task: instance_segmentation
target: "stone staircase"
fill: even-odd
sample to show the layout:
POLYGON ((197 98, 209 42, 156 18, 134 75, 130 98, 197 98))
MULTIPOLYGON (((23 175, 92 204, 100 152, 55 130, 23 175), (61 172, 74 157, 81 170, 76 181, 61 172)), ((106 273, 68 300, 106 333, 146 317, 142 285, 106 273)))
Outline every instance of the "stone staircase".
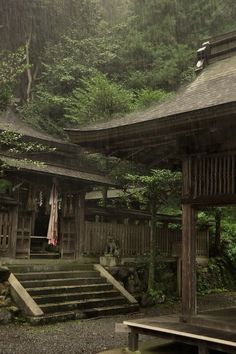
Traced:
POLYGON ((34 300, 43 312, 44 316, 30 318, 30 321, 35 324, 42 324, 84 318, 130 313, 138 311, 138 304, 130 304, 124 296, 103 278, 101 277, 99 272, 94 269, 93 265, 78 265, 78 263, 65 263, 67 264, 48 265, 44 264, 32 265, 13 265, 9 267, 21 284, 34 300))

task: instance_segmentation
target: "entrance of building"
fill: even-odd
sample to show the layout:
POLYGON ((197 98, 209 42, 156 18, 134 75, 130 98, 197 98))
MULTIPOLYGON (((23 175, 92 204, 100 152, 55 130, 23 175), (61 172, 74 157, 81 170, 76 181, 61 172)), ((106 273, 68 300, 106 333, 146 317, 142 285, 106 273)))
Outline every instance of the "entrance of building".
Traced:
MULTIPOLYGON (((50 258, 48 257, 56 258, 60 258, 60 253, 59 244, 60 240, 58 236, 57 245, 49 244, 47 236, 49 227, 50 217, 51 208, 49 204, 49 195, 45 195, 41 200, 39 205, 37 205, 37 208, 33 216, 32 223, 33 221, 32 228, 32 234, 30 237, 30 258, 50 258)), ((60 225, 60 213, 58 212, 57 232, 59 237, 60 233, 59 227, 60 225)))

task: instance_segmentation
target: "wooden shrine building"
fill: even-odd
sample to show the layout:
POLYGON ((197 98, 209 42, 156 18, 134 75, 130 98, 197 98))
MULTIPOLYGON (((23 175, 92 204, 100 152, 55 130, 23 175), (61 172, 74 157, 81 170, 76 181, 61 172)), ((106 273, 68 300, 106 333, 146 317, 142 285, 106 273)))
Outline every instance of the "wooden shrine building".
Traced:
MULTIPOLYGON (((205 41, 197 53, 198 59, 196 70, 197 78, 190 84, 181 90, 169 100, 142 112, 131 114, 122 118, 81 129, 67 130, 72 142, 80 145, 90 150, 143 162, 152 168, 163 167, 174 169, 182 169, 183 174, 182 217, 183 228, 182 233, 182 321, 190 323, 195 316, 197 311, 196 296, 196 271, 195 267, 196 247, 196 212, 199 208, 236 204, 236 32, 216 37, 205 41)), ((236 324, 234 329, 233 352, 235 352, 236 343, 236 324)), ((133 331, 138 331, 145 324, 134 327, 130 324, 133 331)))
POLYGON ((67 258, 74 259, 79 257, 82 253, 83 246, 84 220, 85 209, 84 205, 86 191, 90 191, 95 186, 108 186, 113 184, 110 180, 92 169, 84 154, 78 146, 60 140, 32 128, 21 121, 11 110, 0 115, 0 132, 7 130, 21 134, 23 141, 37 142, 47 147, 46 151, 33 153, 22 156, 6 153, 6 151, 0 151, 0 161, 6 165, 0 178, 0 183, 5 184, 5 189, 0 190, 0 257, 13 259, 18 258, 28 259, 33 258, 39 258, 44 256, 55 258, 67 258), (57 199, 56 203, 58 207, 56 225, 57 239, 56 246, 48 245, 47 237, 50 215, 50 196, 52 189, 56 185, 57 190, 57 199))

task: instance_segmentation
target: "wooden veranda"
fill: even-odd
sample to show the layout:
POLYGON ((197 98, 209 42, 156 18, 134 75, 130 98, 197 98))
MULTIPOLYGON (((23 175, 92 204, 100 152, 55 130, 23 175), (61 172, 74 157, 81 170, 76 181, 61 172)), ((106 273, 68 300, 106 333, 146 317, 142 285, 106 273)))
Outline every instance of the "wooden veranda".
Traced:
MULTIPOLYGON (((134 114, 92 127, 68 131, 72 141, 92 150, 101 152, 119 157, 136 159, 145 163, 151 167, 160 167, 183 170, 182 222, 182 310, 181 321, 190 325, 197 312, 196 289, 196 214, 199 209, 215 206, 230 205, 236 205, 236 191, 235 187, 236 175, 235 167, 236 133, 236 31, 228 34, 207 40, 198 52, 197 79, 171 99, 146 111, 134 114)), ((221 330, 212 334, 215 339, 225 334, 226 322, 222 321, 221 330)), ((235 327, 232 331, 232 344, 226 350, 235 353, 235 327)), ((199 353, 207 353, 209 346, 206 340, 203 347, 199 346, 199 353)), ((203 324, 198 326, 206 333, 211 329, 203 324)), ((179 324, 182 335, 185 330, 179 324)), ((147 335, 153 332, 147 329, 147 335)), ((164 333, 168 333, 167 327, 164 333)))

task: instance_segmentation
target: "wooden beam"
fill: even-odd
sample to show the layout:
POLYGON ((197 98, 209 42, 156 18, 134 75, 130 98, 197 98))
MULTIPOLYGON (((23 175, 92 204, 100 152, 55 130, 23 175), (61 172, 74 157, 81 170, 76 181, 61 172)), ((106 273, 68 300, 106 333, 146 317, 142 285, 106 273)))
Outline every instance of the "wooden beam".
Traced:
POLYGON ((236 203, 236 194, 232 194, 234 195, 225 195, 205 196, 201 196, 196 198, 190 197, 183 197, 182 200, 182 204, 190 204, 198 208, 206 208, 212 206, 216 206, 235 205, 236 203))

